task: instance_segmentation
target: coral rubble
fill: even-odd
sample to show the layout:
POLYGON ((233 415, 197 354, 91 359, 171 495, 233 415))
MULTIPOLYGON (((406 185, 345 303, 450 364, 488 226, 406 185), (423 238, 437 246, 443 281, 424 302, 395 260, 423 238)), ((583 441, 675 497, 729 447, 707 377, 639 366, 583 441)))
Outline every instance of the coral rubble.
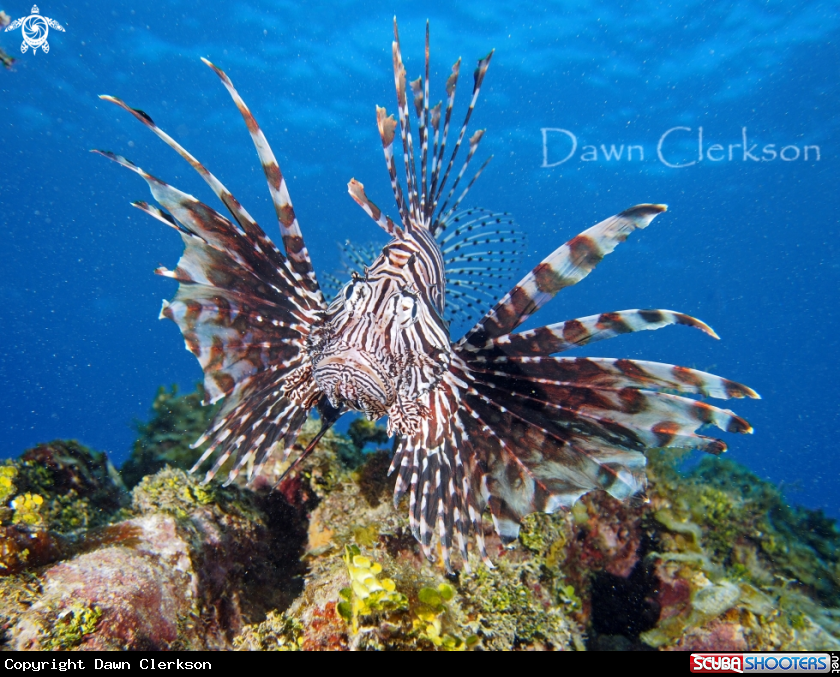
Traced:
MULTIPOLYGON (((840 536, 833 521, 818 512, 788 506, 778 489, 733 462, 707 457, 688 473, 679 471, 679 459, 656 452, 649 456, 647 495, 621 503, 604 494, 590 493, 564 514, 527 516, 514 547, 504 548, 488 520, 484 533, 495 568, 487 568, 473 553, 458 574, 448 575, 439 561, 428 562, 411 536, 405 510, 392 507, 393 478, 387 477, 390 455, 384 430, 359 418, 345 435, 329 432, 293 476, 282 477, 290 462, 277 457, 253 488, 244 488, 246 469, 233 485, 204 484, 184 472, 201 453, 189 446, 206 425, 209 410, 200 408, 201 392, 181 396, 174 389, 158 391, 150 422, 138 425, 139 438, 120 478, 105 456, 70 440, 36 446, 0 468, 0 644, 13 649, 104 649, 379 650, 555 649, 707 650, 840 649, 840 536)), ((307 421, 298 445, 305 445, 319 430, 318 420, 307 421)))

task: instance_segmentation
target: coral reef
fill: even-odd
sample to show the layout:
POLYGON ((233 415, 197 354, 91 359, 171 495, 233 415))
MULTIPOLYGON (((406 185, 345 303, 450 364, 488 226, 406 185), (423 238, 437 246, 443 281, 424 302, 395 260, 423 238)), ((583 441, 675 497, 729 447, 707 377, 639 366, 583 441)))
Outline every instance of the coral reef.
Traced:
POLYGON ((657 626, 641 634, 641 640, 656 648, 688 650, 833 649, 840 647, 840 629, 834 609, 839 605, 838 584, 840 569, 840 532, 821 512, 788 507, 778 489, 731 461, 704 458, 697 467, 683 477, 676 471, 676 461, 661 454, 653 454, 649 471, 653 486, 647 519, 656 536, 644 558, 653 567, 658 584, 654 599, 661 610, 657 626))
MULTIPOLYGON (((472 553, 460 572, 448 576, 440 561, 428 562, 410 533, 404 507, 392 507, 393 478, 387 476, 390 457, 385 430, 359 418, 344 436, 330 431, 294 474, 279 481, 290 462, 279 457, 246 489, 247 468, 233 485, 204 484, 184 472, 199 452, 188 448, 208 420, 210 409, 200 407, 201 392, 180 396, 175 389, 158 391, 150 422, 138 425, 138 440, 122 474, 130 493, 105 456, 70 440, 36 446, 0 468, 0 644, 13 649, 470 650, 548 649, 561 650, 823 650, 840 648, 840 532, 823 513, 788 506, 778 489, 733 462, 707 457, 689 472, 680 472, 681 459, 654 451, 649 458, 647 495, 622 503, 598 492, 585 496, 572 510, 556 515, 533 514, 524 520, 517 543, 504 548, 488 519, 484 536, 496 568, 489 569, 472 553)), ((315 419, 306 422, 297 451, 317 434, 321 424, 315 419)))
POLYGON ((277 585, 277 578, 287 581, 296 577, 302 541, 299 529, 297 545, 290 543, 296 529, 272 512, 271 501, 260 502, 252 494, 235 487, 203 486, 180 470, 168 468, 144 479, 133 491, 131 512, 136 516, 92 531, 73 548, 74 556, 38 573, 39 591, 33 594, 25 610, 3 614, 14 621, 8 630, 10 646, 17 649, 75 648, 87 649, 214 649, 229 647, 236 632, 249 621, 263 617, 271 608, 287 606, 300 587, 277 585))

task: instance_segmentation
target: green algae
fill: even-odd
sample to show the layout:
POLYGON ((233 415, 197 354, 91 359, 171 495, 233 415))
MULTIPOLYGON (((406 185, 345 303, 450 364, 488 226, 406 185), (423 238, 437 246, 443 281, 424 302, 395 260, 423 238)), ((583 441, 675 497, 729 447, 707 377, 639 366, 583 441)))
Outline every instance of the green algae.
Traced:
POLYGON ((169 514, 180 520, 187 520, 198 510, 206 508, 254 522, 260 522, 263 518, 255 504, 253 495, 233 485, 224 487, 215 482, 204 484, 196 478, 179 469, 166 468, 153 475, 145 477, 135 488, 132 493, 132 509, 136 512, 142 514, 162 513, 169 514))
POLYGON ((127 494, 119 476, 104 453, 95 451, 74 440, 57 440, 28 449, 18 460, 11 462, 14 471, 7 465, 3 476, 9 478, 17 493, 42 496, 43 502, 37 508, 38 518, 34 513, 34 504, 25 500, 19 504, 25 511, 15 518, 15 523, 41 527, 59 533, 67 533, 101 526, 121 517, 121 510, 127 502, 127 494))
POLYGON ((14 482, 18 475, 18 470, 12 461, 7 461, 2 465, 0 465, 0 505, 6 506, 9 500, 18 491, 14 482))
POLYGON ((53 622, 47 631, 47 635, 41 643, 41 648, 48 650, 64 650, 73 649, 79 646, 87 635, 91 635, 96 629, 97 624, 102 616, 102 612, 97 606, 89 606, 75 603, 56 614, 53 622))
POLYGON ((14 512, 13 523, 23 525, 29 527, 41 527, 44 523, 44 519, 41 514, 41 510, 44 503, 44 498, 38 494, 32 494, 27 492, 15 498, 11 503, 11 507, 14 512))
POLYGON ((439 649, 447 651, 462 651, 471 648, 479 643, 479 637, 474 634, 470 634, 464 639, 457 635, 444 631, 444 620, 449 610, 449 604, 454 598, 456 594, 455 588, 448 583, 444 582, 435 587, 424 587, 417 591, 418 604, 414 606, 412 610, 415 616, 412 626, 419 639, 428 642, 439 649))
POLYGON ((188 518, 196 508, 214 503, 214 487, 205 487, 181 470, 167 468, 154 475, 144 477, 132 493, 132 508, 141 513, 164 512, 182 520, 188 518))
POLYGON ((257 624, 247 626, 234 640, 233 645, 236 650, 259 651, 299 651, 301 648, 303 632, 303 626, 298 620, 272 610, 267 615, 265 620, 257 624))
POLYGON ((347 435, 358 450, 363 450, 367 444, 375 444, 379 445, 387 443, 389 438, 387 431, 384 427, 380 426, 364 417, 359 417, 352 421, 349 426, 347 435))
POLYGON ((555 597, 558 604, 545 604, 545 600, 533 593, 541 584, 540 567, 533 562, 514 563, 503 560, 498 562, 495 569, 478 568, 474 573, 467 575, 462 574, 459 587, 462 608, 468 616, 474 618, 473 632, 480 640, 483 647, 490 650, 528 647, 562 649, 575 644, 575 626, 568 617, 568 604, 555 597))
POLYGON ((344 559, 351 585, 342 589, 339 593, 341 600, 337 605, 337 611, 351 626, 354 635, 359 632, 359 618, 381 613, 404 610, 408 607, 408 601, 405 595, 396 591, 396 585, 392 579, 381 577, 382 565, 362 555, 358 546, 349 545, 345 547, 344 559))
POLYGON ((649 469, 658 506, 652 516, 662 528, 657 537, 657 551, 648 552, 647 561, 657 561, 660 574, 687 582, 691 591, 690 603, 641 636, 650 646, 690 648, 692 642, 735 642, 752 649, 791 648, 813 649, 840 646, 840 624, 835 623, 833 607, 840 607, 840 537, 835 524, 819 511, 790 507, 778 488, 730 460, 705 458, 693 469, 681 475, 676 461, 656 452, 651 455, 649 469))

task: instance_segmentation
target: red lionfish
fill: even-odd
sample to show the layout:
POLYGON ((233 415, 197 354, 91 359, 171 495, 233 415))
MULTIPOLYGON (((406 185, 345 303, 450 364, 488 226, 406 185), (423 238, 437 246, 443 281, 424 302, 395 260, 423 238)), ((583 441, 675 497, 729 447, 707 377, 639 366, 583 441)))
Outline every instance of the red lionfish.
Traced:
MULTIPOLYGON (((145 114, 112 97, 102 97, 131 113, 192 165, 230 212, 233 222, 195 198, 169 186, 117 154, 97 151, 144 178, 162 209, 141 201, 132 205, 178 231, 186 247, 176 269, 155 271, 181 283, 173 301, 164 303, 161 315, 175 321, 204 371, 207 402, 225 401, 211 427, 195 445, 211 442, 193 470, 215 454, 206 482, 233 456, 230 482, 246 467, 251 481, 259 475, 276 448, 287 458, 311 409, 319 411, 322 429, 291 467, 300 462, 341 415, 353 409, 373 420, 388 416, 388 431, 397 437, 391 472, 397 471, 394 504, 409 492, 409 526, 430 560, 435 533, 447 571, 454 539, 466 567, 468 538, 473 535, 480 557, 492 568, 483 539, 482 516, 488 506, 503 543, 514 541, 525 514, 570 508, 584 493, 599 488, 622 500, 644 489, 645 450, 665 447, 694 448, 718 455, 727 448, 723 441, 694 433, 706 423, 736 434, 752 432, 751 425, 734 413, 675 393, 721 398, 759 397, 751 388, 702 371, 653 362, 608 358, 552 357, 556 353, 626 333, 683 324, 717 337, 710 327, 691 316, 667 310, 627 310, 583 317, 514 334, 514 330, 562 290, 582 280, 633 231, 646 228, 666 206, 641 203, 597 224, 556 249, 497 302, 460 340, 453 342, 443 315, 449 292, 440 238, 455 209, 439 206, 493 53, 478 61, 469 108, 447 160, 446 151, 461 60, 456 61, 446 83, 446 101, 429 107, 429 23, 426 27, 425 76, 407 83, 395 20, 392 48, 399 123, 378 106, 375 114, 400 219, 395 222, 367 198, 362 183, 351 179, 348 193, 391 238, 378 257, 327 303, 319 287, 281 170, 257 122, 225 73, 208 61, 237 105, 256 147, 278 217, 285 253, 281 252, 223 184, 145 114), (420 162, 417 168, 410 102, 417 120, 420 162), (405 188, 398 177, 396 155, 402 150, 405 188)), ((467 156, 448 193, 450 199, 478 149, 484 129, 469 137, 467 156)), ((485 167, 485 162, 456 201, 456 207, 485 167)))

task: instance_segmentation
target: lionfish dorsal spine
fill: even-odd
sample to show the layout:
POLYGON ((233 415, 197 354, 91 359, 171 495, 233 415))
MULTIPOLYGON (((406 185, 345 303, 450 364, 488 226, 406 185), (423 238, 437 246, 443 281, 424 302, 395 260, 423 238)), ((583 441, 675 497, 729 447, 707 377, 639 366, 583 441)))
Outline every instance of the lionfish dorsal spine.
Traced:
MULTIPOLYGON (((384 108, 376 106, 377 123, 394 196, 405 228, 420 227, 436 233, 445 214, 443 207, 436 218, 437 205, 444 189, 466 132, 492 53, 480 60, 475 72, 475 80, 472 97, 461 128, 445 169, 442 173, 461 59, 456 62, 446 84, 447 98, 442 135, 440 131, 441 102, 430 108, 430 53, 428 20, 426 25, 424 75, 411 82, 407 81, 402 55, 397 22, 395 16, 392 54, 400 136, 403 153, 404 178, 406 189, 404 194, 397 174, 394 154, 397 120, 387 114, 384 108), (409 88, 418 124, 418 139, 420 146, 420 169, 418 177, 408 99, 409 88)), ((447 202, 454 194, 457 186, 467 170, 484 132, 480 130, 470 137, 470 151, 450 190, 447 202)), ((448 213, 453 213, 489 162, 488 158, 471 181, 448 213)), ((367 212, 369 201, 359 202, 367 212)))

